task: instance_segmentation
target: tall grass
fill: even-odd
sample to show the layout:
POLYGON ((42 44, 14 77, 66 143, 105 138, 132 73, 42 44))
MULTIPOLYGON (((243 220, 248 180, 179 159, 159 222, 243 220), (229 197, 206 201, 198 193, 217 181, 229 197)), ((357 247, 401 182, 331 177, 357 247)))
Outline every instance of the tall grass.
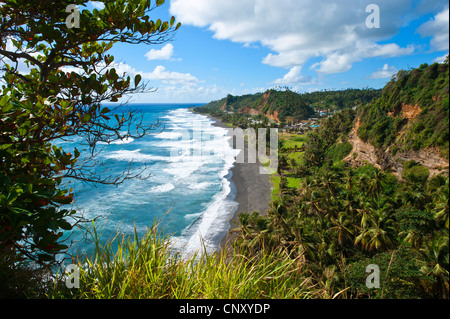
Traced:
POLYGON ((49 298, 138 299, 144 298, 159 299, 201 299, 263 299, 307 298, 319 296, 320 291, 313 286, 301 260, 292 258, 281 250, 269 254, 262 252, 252 257, 241 255, 236 247, 210 255, 199 253, 188 258, 173 252, 170 246, 170 240, 161 236, 156 225, 149 229, 146 235, 140 238, 136 232, 132 236, 118 235, 111 241, 103 243, 94 230, 95 252, 91 258, 77 258, 76 262, 80 268, 80 289, 66 289, 64 280, 57 281, 49 294, 49 298))

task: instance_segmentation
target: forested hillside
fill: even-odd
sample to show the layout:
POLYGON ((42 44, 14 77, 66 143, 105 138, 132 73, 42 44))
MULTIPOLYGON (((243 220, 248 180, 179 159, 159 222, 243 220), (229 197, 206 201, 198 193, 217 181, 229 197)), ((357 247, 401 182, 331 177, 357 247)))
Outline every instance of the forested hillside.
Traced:
POLYGON ((382 97, 372 104, 362 109, 360 116, 362 122, 357 133, 365 142, 369 142, 376 147, 385 150, 389 149, 392 156, 399 151, 417 150, 428 148, 435 148, 439 150, 440 155, 448 159, 449 136, 449 68, 448 61, 441 64, 436 63, 432 65, 424 64, 418 68, 406 71, 402 70, 384 87, 382 97))
POLYGON ((381 90, 368 88, 364 89, 357 89, 335 90, 331 90, 319 91, 308 93, 303 94, 302 96, 311 106, 319 108, 334 109, 340 109, 356 107, 368 104, 381 96, 381 90))
POLYGON ((322 91, 310 93, 299 94, 289 90, 279 91, 273 89, 265 92, 251 95, 237 96, 229 95, 225 98, 197 108, 196 111, 213 115, 237 124, 239 117, 248 115, 265 117, 273 122, 284 123, 294 123, 317 116, 315 110, 337 110, 361 106, 371 102, 374 98, 378 98, 381 94, 381 90, 367 89, 362 90, 356 89, 352 89, 336 91, 322 91))
POLYGON ((262 115, 274 122, 283 122, 288 118, 295 121, 307 119, 315 115, 314 111, 299 94, 289 90, 283 91, 269 90, 263 94, 259 93, 251 95, 237 96, 228 95, 227 97, 221 100, 212 102, 196 109, 198 112, 207 113, 220 117, 233 114, 238 115, 251 115, 255 116, 262 115))
POLYGON ((298 260, 309 269, 316 285, 324 288, 327 297, 362 298, 449 298, 449 193, 448 160, 438 157, 447 166, 434 169, 426 166, 433 154, 448 155, 448 60, 443 64, 423 65, 419 68, 400 72, 386 86, 381 97, 372 103, 357 110, 345 110, 322 122, 320 128, 301 138, 303 142, 295 146, 296 153, 289 153, 292 149, 282 136, 278 174, 274 177, 276 193, 267 217, 262 217, 257 213, 241 215, 241 233, 237 245, 246 249, 248 255, 262 250, 273 251, 284 250, 292 259, 298 260), (366 286, 367 269, 368 265, 377 265, 380 271, 380 286, 375 288, 366 286))

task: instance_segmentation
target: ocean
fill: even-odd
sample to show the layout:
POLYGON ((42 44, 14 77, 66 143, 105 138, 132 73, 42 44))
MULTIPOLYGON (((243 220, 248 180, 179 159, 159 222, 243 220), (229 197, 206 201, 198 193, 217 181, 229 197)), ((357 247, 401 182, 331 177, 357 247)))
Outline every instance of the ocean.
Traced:
MULTIPOLYGON (((226 129, 213 126, 214 121, 206 116, 191 112, 188 108, 194 105, 142 104, 130 106, 143 114, 143 124, 155 124, 159 119, 161 126, 150 134, 140 139, 129 139, 109 144, 104 143, 97 146, 102 149, 98 156, 99 168, 107 170, 106 174, 119 176, 132 162, 133 173, 146 168, 145 175, 151 174, 148 179, 131 179, 117 186, 97 184, 93 185, 67 179, 66 186, 74 189, 74 209, 87 220, 97 219, 95 222, 97 230, 102 233, 102 239, 106 241, 121 233, 133 235, 136 230, 141 237, 157 221, 162 235, 170 236, 173 249, 186 255, 205 249, 209 253, 217 250, 222 239, 229 229, 229 222, 237 208, 230 170, 233 166, 238 151, 232 149, 226 129)), ((83 232, 76 228, 70 234, 66 234, 73 243, 68 253, 90 254, 94 246, 92 242, 83 239, 83 232)), ((58 143, 67 152, 75 147, 85 154, 89 151, 85 141, 80 138, 76 138, 58 143)), ((83 227, 90 227, 91 223, 83 223, 83 227)))

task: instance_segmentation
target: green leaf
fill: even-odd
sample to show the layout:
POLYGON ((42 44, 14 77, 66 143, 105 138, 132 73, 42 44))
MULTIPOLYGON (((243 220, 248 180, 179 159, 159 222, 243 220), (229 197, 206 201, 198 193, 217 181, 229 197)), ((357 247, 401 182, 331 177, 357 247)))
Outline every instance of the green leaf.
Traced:
POLYGON ((55 84, 59 82, 59 78, 58 77, 54 75, 50 75, 48 79, 50 83, 55 84))
POLYGON ((155 27, 157 31, 160 27, 162 23, 162 22, 159 18, 156 22, 155 27))
POLYGON ((113 42, 110 42, 106 45, 105 50, 106 51, 107 51, 111 49, 113 45, 113 42))
POLYGON ((71 196, 62 196, 58 197, 52 200, 55 202, 61 204, 66 204, 64 205, 71 204, 73 201, 73 197, 71 196))
POLYGON ((135 77, 135 86, 137 87, 139 84, 142 78, 143 77, 139 74, 138 73, 135 77))
POLYGON ((92 115, 88 113, 83 116, 83 121, 86 122, 90 121, 92 117, 92 115))
POLYGON ((60 220, 59 222, 58 220, 58 225, 61 229, 66 230, 70 230, 72 229, 72 225, 66 221, 64 220, 60 220))
POLYGON ((14 212, 18 214, 22 214, 27 216, 30 217, 33 215, 31 212, 25 209, 20 208, 16 207, 12 208, 11 210, 14 212))
POLYGON ((164 22, 162 25, 161 30, 161 32, 163 32, 169 29, 169 24, 168 22, 164 22))
POLYGON ((0 101, 0 106, 3 107, 7 105, 10 99, 10 97, 6 95, 2 97, 0 101))
POLYGON ((14 144, 2 144, 4 145, 0 145, 0 150, 3 150, 8 148, 12 146, 14 144))

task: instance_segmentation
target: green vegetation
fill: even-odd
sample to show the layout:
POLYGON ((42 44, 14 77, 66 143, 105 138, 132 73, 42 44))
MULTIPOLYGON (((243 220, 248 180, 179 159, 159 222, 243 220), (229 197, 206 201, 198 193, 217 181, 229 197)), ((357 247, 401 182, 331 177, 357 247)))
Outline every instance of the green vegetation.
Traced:
POLYGON ((442 64, 435 63, 431 65, 424 64, 417 68, 406 71, 402 70, 387 84, 383 90, 382 97, 372 104, 368 105, 361 110, 361 124, 358 134, 364 141, 368 141, 377 148, 386 149, 391 146, 394 152, 436 147, 441 151, 441 155, 448 159, 449 139, 449 66, 448 59, 442 64))
POLYGON ((325 154, 325 162, 332 162, 332 163, 340 161, 344 159, 351 151, 353 147, 350 143, 346 141, 347 142, 337 143, 335 144, 328 149, 325 154))
POLYGON ((377 90, 369 88, 363 89, 350 89, 331 91, 333 90, 318 91, 310 93, 306 93, 302 95, 309 104, 315 108, 322 109, 333 109, 338 110, 348 108, 359 107, 367 104, 377 99, 381 96, 381 90, 377 90))
POLYGON ((332 117, 322 122, 321 128, 320 129, 309 134, 307 141, 304 146, 305 150, 305 161, 307 166, 314 167, 314 166, 319 167, 326 163, 327 164, 336 160, 337 159, 341 160, 347 153, 351 151, 347 142, 345 142, 348 135, 351 130, 355 116, 355 111, 351 110, 345 110, 338 113, 332 117), (335 145, 338 141, 340 137, 343 145, 335 145))
POLYGON ((55 284, 49 293, 49 298, 138 299, 205 299, 227 299, 302 298, 318 297, 321 292, 319 288, 312 286, 300 258, 290 258, 286 251, 280 250, 267 253, 263 251, 248 257, 241 254, 239 250, 228 252, 224 251, 217 255, 193 256, 189 258, 176 255, 170 250, 169 239, 163 238, 158 234, 157 227, 152 227, 144 238, 139 238, 137 234, 130 237, 119 235, 112 241, 102 243, 96 232, 93 233, 96 246, 95 254, 91 259, 85 258, 76 260, 77 264, 82 265, 80 273, 80 289, 67 289, 63 278, 55 284))
MULTIPOLYGON (((280 134, 279 171, 271 179, 274 186, 272 206, 267 217, 251 214, 241 217, 245 222, 242 233, 235 245, 245 248, 245 254, 249 255, 264 250, 268 252, 281 247, 290 252, 290 258, 303 258, 305 265, 311 273, 312 282, 325 289, 323 296, 347 298, 449 298, 449 212, 448 208, 449 192, 448 170, 441 170, 445 174, 430 178, 429 169, 413 161, 403 162, 402 181, 392 174, 369 164, 358 167, 351 167, 342 160, 352 151, 352 145, 347 139, 356 119, 357 111, 343 110, 322 123, 321 127, 305 136, 280 134), (366 286, 366 266, 376 264, 380 270, 380 288, 371 289, 366 286), (293 148, 299 148, 298 157, 292 157, 293 148), (302 145, 295 145, 297 137, 302 145)), ((375 122, 368 126, 365 122, 370 116, 364 113, 370 109, 379 120, 382 113, 378 108, 386 97, 385 96, 361 109, 361 126, 372 133, 376 131, 381 135, 374 138, 384 142, 375 145, 382 147, 390 134, 389 127, 375 122)), ((429 105, 428 113, 420 114, 418 119, 438 114, 429 105)), ((447 132, 438 130, 434 140, 439 140, 447 132)), ((437 126, 441 124, 441 117, 438 117, 437 126)))
POLYGON ((103 10, 82 10, 79 17, 80 27, 69 28, 66 24, 67 14, 66 7, 70 4, 76 4, 81 7, 86 6, 88 0, 66 1, 2 1, 0 8, 0 45, 2 85, 0 95, 0 262, 1 275, 0 296, 21 297, 33 293, 33 289, 17 289, 26 286, 26 278, 35 284, 39 281, 36 273, 50 271, 56 262, 55 256, 65 251, 68 247, 62 240, 63 232, 72 228, 80 218, 74 211, 65 209, 64 205, 73 202, 72 189, 63 189, 63 179, 72 178, 93 183, 118 184, 131 177, 129 170, 121 176, 107 176, 96 169, 96 143, 122 140, 132 136, 139 138, 148 133, 153 127, 143 127, 141 116, 132 110, 112 110, 102 106, 102 102, 117 102, 119 98, 131 93, 146 91, 146 84, 140 84, 142 76, 138 75, 133 79, 116 73, 114 57, 106 53, 118 42, 153 44, 168 41, 179 27, 174 18, 166 22, 149 20, 147 14, 163 4, 163 0, 151 4, 150 1, 107 1, 103 10), (58 140, 75 136, 82 137, 90 147, 83 157, 77 149, 68 152, 55 145, 58 140), (22 283, 15 282, 15 278, 21 278, 22 283), (23 72, 23 65, 27 65, 28 70, 23 72))
POLYGON ((281 247, 290 252, 290 258, 304 258, 305 267, 309 268, 313 283, 325 288, 324 296, 331 297, 341 292, 340 297, 351 298, 448 298, 449 251, 448 242, 448 177, 439 176, 427 181, 423 179, 426 170, 416 164, 406 169, 408 176, 405 182, 401 182, 394 176, 370 165, 354 168, 342 166, 338 155, 333 164, 327 163, 320 167, 306 166, 310 170, 299 180, 300 186, 286 175, 292 168, 283 169, 280 176, 272 176, 275 187, 273 195, 274 201, 268 217, 264 218, 254 214, 242 218, 246 221, 243 232, 235 245, 245 249, 245 256, 264 250, 268 252, 281 247), (365 286, 365 268, 371 264, 379 265, 381 273, 381 289, 370 289, 365 286))
POLYGON ((426 183, 430 175, 428 168, 425 167, 420 165, 413 161, 409 161, 403 165, 402 178, 407 181, 411 183, 427 184, 426 183))
MULTIPOLYGON (((336 298, 449 298, 449 173, 430 178, 429 169, 411 160, 403 164, 402 181, 392 174, 370 165, 350 167, 342 160, 352 151, 348 136, 358 115, 361 122, 359 136, 383 151, 395 145, 397 151, 436 147, 448 159, 448 61, 401 72, 382 90, 355 90, 318 92, 302 95, 286 90, 239 97, 231 96, 198 109, 229 120, 234 125, 249 126, 240 113, 253 108, 262 114, 255 117, 267 125, 267 116, 277 116, 280 121, 296 121, 313 116, 315 108, 343 109, 332 117, 322 122, 320 128, 306 136, 284 135, 280 142, 279 169, 271 178, 274 183, 273 202, 267 217, 256 212, 240 215, 240 227, 233 246, 216 254, 184 258, 170 250, 169 239, 161 236, 154 225, 143 238, 118 235, 114 240, 103 242, 94 229, 95 253, 90 257, 73 257, 73 262, 81 267, 80 289, 67 289, 61 276, 51 286, 45 279, 55 262, 55 256, 68 248, 61 242, 62 232, 75 226, 67 221, 76 213, 63 208, 72 201, 72 189, 62 189, 62 179, 69 177, 95 182, 116 184, 134 176, 125 175, 119 178, 103 179, 87 170, 93 162, 80 161, 80 151, 68 153, 52 144, 59 138, 80 136, 88 140, 93 155, 96 143, 141 136, 151 128, 144 128, 134 112, 119 113, 101 106, 102 101, 116 101, 123 95, 144 89, 137 75, 132 86, 130 77, 120 77, 113 67, 113 57, 106 54, 115 42, 152 44, 167 41, 178 27, 174 22, 150 21, 146 14, 165 2, 159 0, 152 6, 149 1, 107 1, 104 10, 82 11, 80 28, 69 29, 65 26, 66 6, 74 1, 40 2, 30 1, 9 1, 0 7, 1 21, 0 52, 11 64, 4 64, 0 102, 0 296, 42 298, 336 298), (381 288, 371 289, 365 286, 366 266, 377 264, 381 272, 381 288), (18 69, 18 58, 26 58, 31 72, 23 75, 18 69), (109 72, 99 73, 94 66, 103 62, 109 72), (83 72, 64 72, 63 67, 79 67, 83 72), (137 133, 129 130, 137 124, 137 133)), ((88 1, 78 0, 78 6, 88 1)))
POLYGON ((277 120, 283 122, 288 118, 297 121, 307 119, 314 116, 315 113, 313 109, 307 105, 302 96, 289 90, 283 91, 277 91, 272 89, 263 94, 260 93, 252 95, 236 96, 229 95, 225 98, 194 109, 195 112, 204 113, 221 118, 224 122, 231 123, 235 126, 245 127, 249 126, 248 119, 251 110, 258 113, 257 115, 254 114, 255 121, 261 121, 266 127, 269 122, 270 115, 277 120))
POLYGON ((248 119, 251 110, 258 112, 258 115, 252 115, 255 121, 259 121, 266 126, 269 122, 268 117, 276 115, 278 120, 282 123, 295 123, 317 116, 316 110, 337 110, 361 107, 381 96, 381 90, 368 89, 351 89, 335 91, 321 91, 310 93, 298 94, 287 89, 283 91, 272 89, 264 93, 259 93, 251 95, 237 96, 229 95, 225 98, 194 109, 195 112, 212 115, 221 119, 225 122, 244 128, 251 126, 248 119))

